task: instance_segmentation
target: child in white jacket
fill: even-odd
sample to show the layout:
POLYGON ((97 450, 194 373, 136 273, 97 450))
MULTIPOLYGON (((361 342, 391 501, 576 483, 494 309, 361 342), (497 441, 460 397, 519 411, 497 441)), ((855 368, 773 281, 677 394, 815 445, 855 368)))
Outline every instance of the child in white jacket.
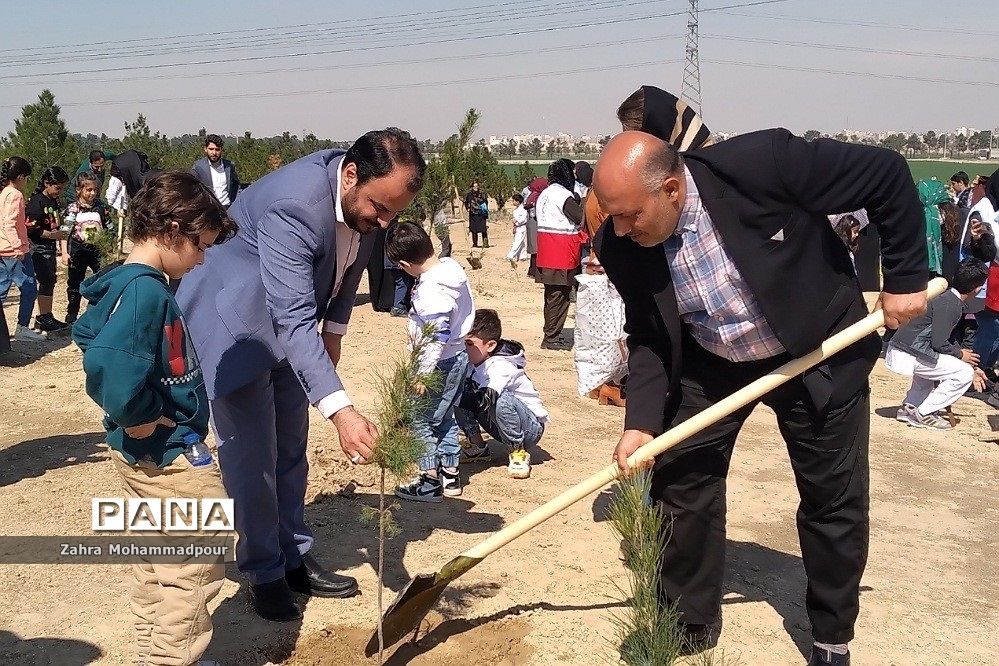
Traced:
POLYGON ((482 435, 482 429, 507 446, 509 451, 508 474, 514 478, 528 478, 530 474, 530 455, 526 448, 536 445, 542 437, 549 415, 543 405, 539 394, 525 371, 526 363, 523 346, 518 342, 502 339, 502 325, 497 312, 491 309, 481 309, 476 311, 470 332, 464 338, 469 360, 473 368, 462 392, 455 414, 459 425, 468 437, 470 446, 465 452, 466 461, 487 460, 491 457, 482 435))
POLYGON ((513 213, 514 225, 514 235, 511 248, 506 258, 510 262, 512 267, 516 268, 518 261, 526 261, 530 256, 527 252, 527 231, 528 213, 523 204, 524 200, 520 192, 513 195, 512 199, 518 204, 513 213))
POLYGON ((414 390, 425 397, 425 406, 413 420, 413 431, 425 442, 425 451, 418 463, 422 474, 412 482, 396 488, 395 494, 402 499, 424 502, 441 502, 444 496, 457 496, 461 494, 461 484, 458 471, 460 449, 454 411, 467 369, 468 357, 465 351, 464 337, 471 328, 474 311, 474 305, 467 278, 461 266, 451 258, 435 256, 431 239, 422 226, 409 222, 399 222, 391 228, 386 239, 386 256, 417 280, 412 295, 412 303, 409 315, 409 333, 411 349, 422 341, 424 345, 419 361, 421 374, 438 373, 438 380, 431 389, 419 384, 414 390), (428 327, 433 332, 430 340, 422 340, 428 327))

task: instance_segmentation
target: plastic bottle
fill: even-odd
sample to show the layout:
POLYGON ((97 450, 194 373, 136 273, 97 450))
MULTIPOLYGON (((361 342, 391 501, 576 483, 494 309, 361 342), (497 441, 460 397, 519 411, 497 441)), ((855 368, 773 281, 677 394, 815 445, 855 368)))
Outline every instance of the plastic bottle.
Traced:
POLYGON ((193 467, 202 467, 211 465, 213 462, 213 457, 211 451, 205 442, 203 442, 198 434, 194 433, 190 433, 184 437, 184 442, 186 446, 184 454, 193 467))

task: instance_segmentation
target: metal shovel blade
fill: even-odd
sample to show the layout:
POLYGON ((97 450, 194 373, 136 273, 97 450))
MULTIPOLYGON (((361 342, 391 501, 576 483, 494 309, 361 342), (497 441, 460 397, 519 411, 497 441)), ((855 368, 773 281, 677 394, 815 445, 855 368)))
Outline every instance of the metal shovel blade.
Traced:
MULTIPOLYGON (((437 602, 449 584, 482 560, 459 555, 443 567, 441 571, 435 574, 420 574, 413 578, 401 591, 385 612, 382 619, 384 646, 388 648, 398 642, 409 633, 416 630, 429 611, 437 602)), ((365 655, 370 658, 379 652, 378 632, 376 628, 365 648, 365 655)))

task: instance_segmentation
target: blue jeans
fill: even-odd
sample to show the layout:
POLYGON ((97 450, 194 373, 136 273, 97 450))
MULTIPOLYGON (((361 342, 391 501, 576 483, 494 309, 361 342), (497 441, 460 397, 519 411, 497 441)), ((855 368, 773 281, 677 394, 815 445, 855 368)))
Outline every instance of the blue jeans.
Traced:
POLYGON ((394 288, 393 309, 408 311, 409 307, 409 299, 410 291, 415 280, 402 269, 393 268, 391 271, 393 276, 394 288))
POLYGON ((459 408, 455 408, 455 415, 460 427, 471 440, 481 441, 482 437, 480 426, 494 438, 502 442, 510 449, 523 449, 537 444, 543 435, 544 426, 527 406, 511 392, 504 392, 498 398, 495 407, 495 415, 493 419, 488 412, 477 413, 459 408))
POLYGON ((455 357, 438 362, 434 372, 439 373, 438 387, 425 393, 425 407, 414 419, 412 427, 414 432, 425 443, 425 452, 418 462, 421 471, 435 470, 439 467, 456 467, 459 462, 458 426, 455 419, 455 406, 460 396, 468 366, 468 356, 463 350, 455 357))
POLYGON ((974 340, 973 351, 980 356, 980 367, 984 369, 992 368, 996 363, 999 352, 999 312, 985 309, 975 315, 978 327, 974 340))
POLYGON ((0 305, 6 300, 11 285, 16 284, 20 292, 20 297, 17 321, 18 325, 28 327, 33 312, 37 294, 33 265, 30 254, 21 260, 17 260, 12 257, 0 257, 0 305))

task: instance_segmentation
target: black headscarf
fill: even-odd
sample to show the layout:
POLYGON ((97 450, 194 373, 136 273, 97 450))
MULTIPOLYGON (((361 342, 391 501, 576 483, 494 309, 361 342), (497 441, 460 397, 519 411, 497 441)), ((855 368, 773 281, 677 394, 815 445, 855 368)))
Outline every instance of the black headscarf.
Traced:
POLYGON ((571 192, 575 186, 574 164, 571 160, 564 158, 552 162, 548 170, 548 179, 549 183, 556 183, 563 186, 571 192))
POLYGON ((986 195, 991 202, 994 209, 999 210, 999 168, 989 176, 989 178, 986 189, 986 195))
POLYGON ((593 174, 593 170, 590 164, 585 161, 579 161, 575 163, 575 177, 576 181, 587 187, 591 186, 593 174))
POLYGON ((712 145, 711 133, 699 116, 688 104, 670 93, 653 86, 641 86, 644 93, 644 115, 641 129, 672 145, 680 152, 712 145))
POLYGON ((135 197, 144 182, 158 171, 153 172, 150 168, 146 154, 130 149, 116 156, 112 162, 112 172, 122 180, 129 197, 135 197))

